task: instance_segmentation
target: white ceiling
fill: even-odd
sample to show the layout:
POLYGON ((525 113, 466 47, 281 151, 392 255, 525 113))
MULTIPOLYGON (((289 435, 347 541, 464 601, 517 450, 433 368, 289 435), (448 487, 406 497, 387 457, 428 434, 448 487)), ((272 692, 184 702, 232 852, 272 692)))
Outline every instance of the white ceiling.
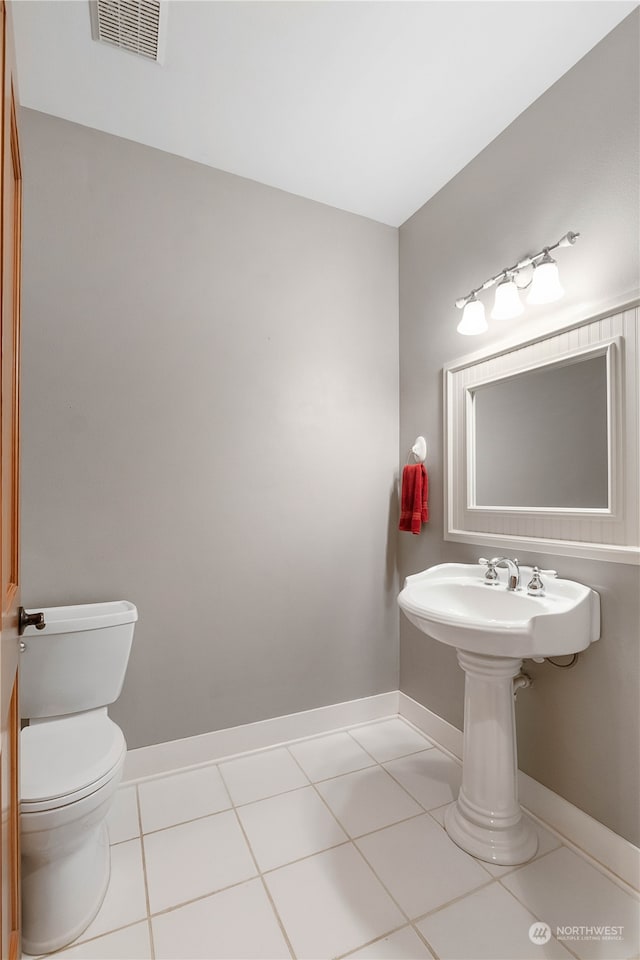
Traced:
POLYGON ((400 225, 478 153, 518 115, 639 4, 614 0, 555 0, 531 2, 430 2, 315 0, 289 2, 222 0, 169 0, 164 66, 92 40, 88 0, 22 0, 13 4, 20 99, 25 106, 139 142, 392 225, 400 225))

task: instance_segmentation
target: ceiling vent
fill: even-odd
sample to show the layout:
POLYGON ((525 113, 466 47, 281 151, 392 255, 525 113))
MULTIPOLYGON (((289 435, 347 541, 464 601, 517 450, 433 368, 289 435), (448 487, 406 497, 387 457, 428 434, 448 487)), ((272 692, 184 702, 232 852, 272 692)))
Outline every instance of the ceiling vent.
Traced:
POLYGON ((161 0, 90 0, 92 33, 95 40, 126 50, 150 60, 162 62, 166 16, 166 3, 161 0))

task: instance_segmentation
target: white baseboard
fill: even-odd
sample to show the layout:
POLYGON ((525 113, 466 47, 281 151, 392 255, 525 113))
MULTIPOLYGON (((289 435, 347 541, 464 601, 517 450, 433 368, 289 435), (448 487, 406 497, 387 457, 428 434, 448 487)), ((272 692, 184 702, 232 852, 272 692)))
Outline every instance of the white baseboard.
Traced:
MULTIPOLYGON (((518 786, 520 803, 527 811, 574 846, 608 869, 611 873, 635 889, 639 888, 640 870, 640 849, 559 795, 519 770, 518 786)), ((399 714, 458 759, 462 757, 463 732, 400 691, 399 693, 399 714)))
POLYGON ((462 731, 405 694, 399 691, 399 714, 459 760, 462 759, 463 736, 462 731))
POLYGON ((327 706, 203 734, 187 738, 129 750, 124 767, 123 782, 140 780, 164 775, 169 772, 212 762, 235 755, 274 746, 280 743, 313 736, 344 727, 398 715, 398 690, 365 698, 327 706))

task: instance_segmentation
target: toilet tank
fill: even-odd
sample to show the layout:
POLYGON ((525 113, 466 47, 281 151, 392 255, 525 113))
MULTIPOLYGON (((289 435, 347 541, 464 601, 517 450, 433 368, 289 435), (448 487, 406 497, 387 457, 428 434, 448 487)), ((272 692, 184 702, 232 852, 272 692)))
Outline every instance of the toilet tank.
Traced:
POLYGON ((20 707, 23 720, 65 715, 102 707, 114 702, 121 693, 132 643, 135 623, 138 617, 136 606, 128 601, 111 602, 48 608, 43 609, 46 626, 41 630, 27 626, 22 638, 24 645, 20 657, 20 707))

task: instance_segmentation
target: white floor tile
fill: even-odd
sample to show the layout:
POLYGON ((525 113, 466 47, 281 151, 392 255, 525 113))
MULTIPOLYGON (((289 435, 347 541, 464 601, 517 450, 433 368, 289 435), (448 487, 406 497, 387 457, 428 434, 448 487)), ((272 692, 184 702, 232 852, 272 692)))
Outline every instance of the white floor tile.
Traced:
POLYGON ((216 891, 257 875, 254 863, 233 811, 229 811, 145 835, 144 840, 148 886, 151 912, 154 913, 216 891))
POLYGON ((426 749, 433 746, 428 740, 398 717, 359 727, 350 730, 351 735, 379 762, 384 762, 402 756, 426 749))
POLYGON ((349 844, 317 855, 267 874, 265 879, 298 959, 337 957, 362 945, 401 925, 404 919, 383 888, 354 848, 349 844))
POLYGON ((151 780, 139 784, 139 790, 142 827, 145 833, 174 825, 228 809, 231 805, 229 797, 217 767, 213 765, 182 772, 161 779, 151 780))
POLYGON ((304 788, 240 807, 238 813, 261 871, 268 870, 321 851, 349 839, 317 794, 313 787, 304 788))
POLYGON ((461 781, 461 766, 438 749, 426 751, 385 763, 385 767, 419 803, 429 810, 447 803, 457 798, 461 781))
POLYGON ((123 787, 117 790, 112 807, 107 817, 107 826, 109 834, 110 843, 113 844, 136 838, 140 835, 136 789, 135 785, 123 787))
POLYGON ((572 957, 553 937, 545 944, 532 943, 529 937, 529 930, 536 918, 498 883, 494 883, 421 920, 417 926, 441 960, 467 960, 472 957, 476 960, 530 960, 534 958, 559 960, 572 957))
POLYGON ((290 745, 289 750, 312 781, 318 781, 364 768, 372 765, 376 762, 354 740, 347 732, 340 732, 290 745))
POLYGON ((95 937, 145 918, 147 914, 141 843, 140 839, 136 839, 117 844, 110 848, 111 862, 111 875, 106 897, 98 914, 86 931, 77 939, 81 941, 95 937))
POLYGON ((152 920, 156 959, 161 960, 221 960, 282 960, 291 956, 271 905, 260 880, 256 879, 156 917, 152 920))
POLYGON ((500 882, 517 896, 537 918, 549 924, 554 935, 574 953, 585 960, 604 958, 619 960, 637 956, 640 951, 640 931, 639 927, 640 905, 637 900, 628 894, 590 864, 566 847, 562 847, 502 878, 500 882), (595 939, 563 939, 557 927, 579 926, 590 927, 599 925, 624 927, 622 941, 595 939))
POLYGON ((152 956, 149 933, 148 922, 144 921, 129 927, 65 949, 52 955, 59 960, 149 960, 152 956))
POLYGON ((502 867, 475 860, 453 844, 440 824, 460 785, 460 766, 401 720, 393 719, 328 735, 119 789, 108 817, 113 872, 105 901, 96 919, 75 944, 54 955, 62 960, 148 960, 153 954, 149 931, 142 851, 144 847, 157 959, 284 960, 290 956, 281 920, 299 960, 349 956, 349 960, 459 960, 525 960, 576 956, 583 960, 628 960, 640 953, 640 902, 567 847, 553 833, 532 821, 540 839, 536 859, 523 867, 502 867), (545 946, 529 941, 529 929, 534 923, 549 923, 553 936, 545 946), (623 927, 623 939, 598 939, 598 931, 557 928, 623 927), (243 830, 248 838, 280 917, 266 894, 243 830), (417 923, 431 953, 390 897, 417 923), (139 839, 138 790, 145 837, 139 839), (231 810, 228 790, 238 810, 231 810), (318 791, 342 825, 335 820, 318 791))
POLYGON ((308 785, 308 779, 302 772, 286 748, 279 748, 243 757, 220 764, 220 769, 234 804, 242 804, 261 799, 303 786, 308 785))
POLYGON ((376 766, 316 784, 318 789, 342 825, 352 837, 358 836, 421 813, 421 808, 382 768, 376 766))
POLYGON ((406 927, 383 938, 368 946, 348 955, 349 960, 429 960, 433 957, 421 939, 411 927, 406 927))
POLYGON ((408 916, 415 918, 492 880, 484 869, 471 857, 459 849, 429 815, 424 815, 359 839, 356 843, 377 874, 408 916))

